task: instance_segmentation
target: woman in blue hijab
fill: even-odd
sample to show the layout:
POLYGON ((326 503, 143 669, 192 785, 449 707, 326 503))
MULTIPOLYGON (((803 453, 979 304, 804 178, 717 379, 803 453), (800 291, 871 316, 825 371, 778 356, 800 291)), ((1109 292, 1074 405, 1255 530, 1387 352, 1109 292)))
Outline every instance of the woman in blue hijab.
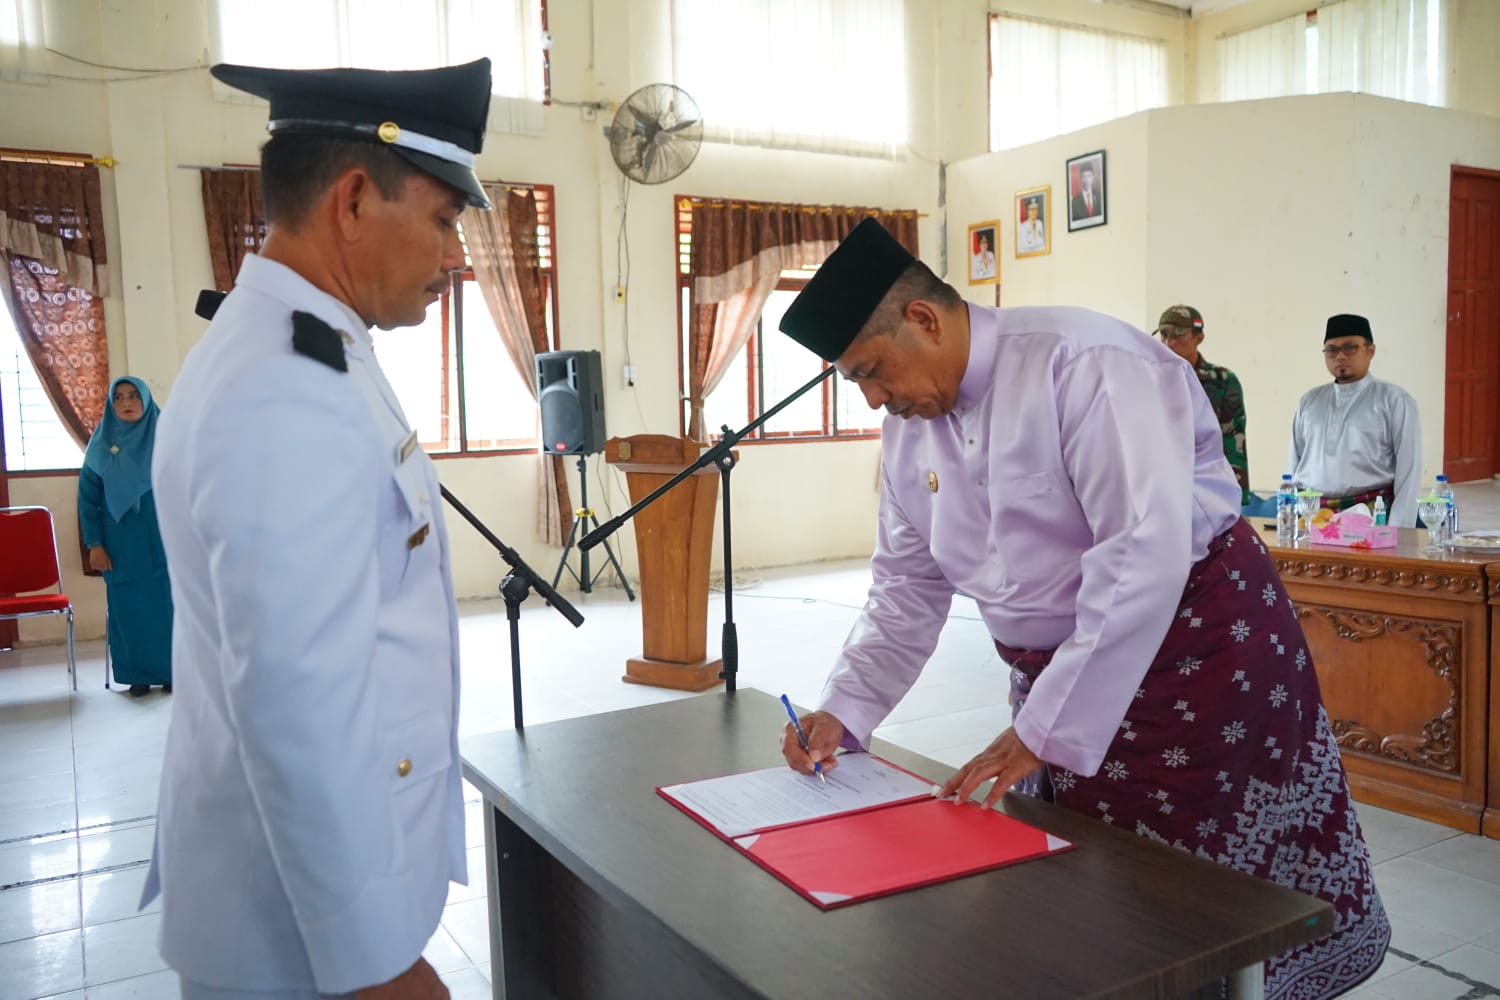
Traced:
POLYGON ((88 443, 79 480, 79 513, 84 545, 88 548, 90 565, 103 573, 107 591, 109 648, 116 682, 128 685, 131 696, 145 696, 153 684, 171 693, 171 632, 173 612, 165 554, 161 542, 150 476, 158 409, 144 381, 125 375, 110 384, 110 403, 88 443))

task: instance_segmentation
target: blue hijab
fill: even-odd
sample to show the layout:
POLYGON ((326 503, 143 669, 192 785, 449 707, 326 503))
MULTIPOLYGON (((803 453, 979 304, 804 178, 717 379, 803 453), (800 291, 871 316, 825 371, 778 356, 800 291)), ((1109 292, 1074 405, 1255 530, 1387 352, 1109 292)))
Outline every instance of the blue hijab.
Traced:
POLYGON ((138 508, 141 497, 152 489, 150 475, 157 419, 160 411, 143 379, 123 375, 111 383, 102 421, 90 436, 82 466, 98 475, 103 483, 106 509, 117 523, 128 513, 138 508), (143 407, 143 415, 134 422, 123 421, 115 413, 114 400, 115 389, 123 382, 130 382, 139 392, 143 407))

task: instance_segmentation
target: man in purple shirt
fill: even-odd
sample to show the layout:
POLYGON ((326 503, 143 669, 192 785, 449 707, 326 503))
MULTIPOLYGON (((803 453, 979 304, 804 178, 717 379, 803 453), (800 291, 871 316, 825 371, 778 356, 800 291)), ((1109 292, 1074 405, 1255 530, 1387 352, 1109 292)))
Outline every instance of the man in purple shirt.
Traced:
POLYGON ((1223 451, 1220 427, 1194 374, 1167 348, 1123 322, 1079 308, 988 308, 968 304, 872 220, 866 220, 832 253, 786 313, 780 329, 830 362, 888 415, 883 428, 883 487, 870 597, 829 678, 820 709, 803 718, 810 754, 789 730, 782 749, 793 768, 837 767, 836 748, 860 749, 915 681, 935 646, 955 592, 974 598, 1012 676, 1013 723, 940 790, 965 802, 984 781, 995 779, 986 807, 1017 783, 1062 805, 1236 868, 1329 899, 1339 911, 1334 935, 1267 962, 1266 997, 1332 997, 1368 977, 1383 959, 1390 935, 1304 637, 1266 548, 1239 515, 1240 491, 1223 451))

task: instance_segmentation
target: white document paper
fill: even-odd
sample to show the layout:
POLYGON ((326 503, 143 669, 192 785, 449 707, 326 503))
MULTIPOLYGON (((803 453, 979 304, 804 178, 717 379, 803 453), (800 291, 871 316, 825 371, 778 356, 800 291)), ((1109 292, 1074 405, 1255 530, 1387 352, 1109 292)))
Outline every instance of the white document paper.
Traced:
POLYGON ((840 755, 838 766, 825 772, 826 783, 814 775, 805 775, 784 766, 665 787, 661 791, 684 806, 729 838, 773 828, 931 795, 934 786, 871 755, 862 753, 840 755))

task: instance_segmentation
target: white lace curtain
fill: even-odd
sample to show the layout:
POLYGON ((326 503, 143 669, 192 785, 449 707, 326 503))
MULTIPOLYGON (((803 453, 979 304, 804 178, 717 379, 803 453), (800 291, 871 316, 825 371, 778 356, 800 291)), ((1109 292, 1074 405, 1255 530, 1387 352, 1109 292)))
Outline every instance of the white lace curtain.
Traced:
POLYGON ((1433 105, 1445 104, 1446 46, 1444 42, 1444 17, 1451 5, 1450 0, 1345 0, 1317 11, 1318 55, 1318 91, 1323 92, 1355 91, 1433 105))
POLYGON ((1216 42, 1219 77, 1219 99, 1223 101, 1251 100, 1309 93, 1308 30, 1305 12, 1266 25, 1220 38, 1216 42))
MULTIPOLYGON (((211 0, 210 23, 215 61, 290 68, 349 66, 396 70, 460 64, 487 55, 492 61, 493 94, 489 125, 492 131, 541 134, 545 93, 540 0, 211 0)), ((247 99, 228 88, 217 86, 215 96, 232 101, 247 99)))
POLYGON ((44 78, 46 56, 42 0, 0 0, 0 79, 21 80, 38 80, 44 78))
POLYGON ((991 15, 990 149, 1007 149, 1166 104, 1168 97, 1166 44, 1159 40, 1008 15, 991 15))
POLYGON ((1358 92, 1438 106, 1446 104, 1445 80, 1448 60, 1447 36, 1453 0, 1340 0, 1310 14, 1302 14, 1218 39, 1219 100, 1257 99, 1307 93, 1358 92))

